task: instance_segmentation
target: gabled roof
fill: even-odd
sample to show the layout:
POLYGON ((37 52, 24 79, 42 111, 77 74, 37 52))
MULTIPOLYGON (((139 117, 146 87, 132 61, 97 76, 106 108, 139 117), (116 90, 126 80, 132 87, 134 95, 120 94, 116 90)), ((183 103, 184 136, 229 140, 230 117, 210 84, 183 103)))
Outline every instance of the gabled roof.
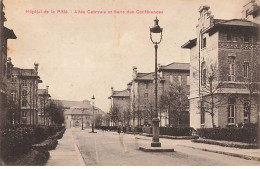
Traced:
POLYGON ((113 95, 110 96, 109 99, 112 97, 129 97, 129 93, 127 89, 126 90, 120 91, 115 91, 114 90, 113 95))
POLYGON ((182 63, 174 62, 167 65, 163 66, 162 65, 159 69, 159 71, 162 70, 185 70, 189 71, 190 69, 190 64, 188 63, 182 63))

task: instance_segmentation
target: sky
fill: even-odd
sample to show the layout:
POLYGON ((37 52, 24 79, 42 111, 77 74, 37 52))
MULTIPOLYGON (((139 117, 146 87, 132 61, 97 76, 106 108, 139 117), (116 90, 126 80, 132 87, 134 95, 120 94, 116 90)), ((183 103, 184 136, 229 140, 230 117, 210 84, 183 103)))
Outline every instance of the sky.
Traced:
POLYGON ((26 68, 33 68, 35 62, 39 63, 39 74, 43 82, 39 87, 44 88, 49 85, 49 91, 53 99, 69 100, 74 101, 90 100, 94 94, 96 99, 95 105, 105 111, 109 111, 110 103, 109 97, 111 93, 111 85, 116 90, 125 90, 128 82, 132 81, 132 67, 136 66, 139 72, 150 72, 154 71, 154 47, 150 40, 149 31, 149 27, 153 27, 156 14, 137 14, 137 10, 163 11, 163 14, 157 14, 159 20, 159 24, 163 29, 163 38, 158 50, 158 63, 165 65, 174 62, 189 62, 189 50, 180 48, 184 43, 195 37, 195 28, 199 15, 198 10, 201 4, 208 5, 215 19, 226 19, 241 18, 242 7, 250 0, 154 0, 43 0, 4 0, 6 19, 5 26, 14 31, 18 39, 8 41, 8 57, 11 57, 15 67, 26 68), (112 14, 76 14, 74 10, 89 11, 112 11, 112 14), (135 14, 115 14, 113 10, 120 11, 135 11, 135 14), (37 14, 26 13, 26 10, 41 10, 43 13, 37 14), (67 14, 56 13, 59 10, 68 10, 67 14), (55 13, 44 14, 45 10, 51 12, 52 9, 55 13))

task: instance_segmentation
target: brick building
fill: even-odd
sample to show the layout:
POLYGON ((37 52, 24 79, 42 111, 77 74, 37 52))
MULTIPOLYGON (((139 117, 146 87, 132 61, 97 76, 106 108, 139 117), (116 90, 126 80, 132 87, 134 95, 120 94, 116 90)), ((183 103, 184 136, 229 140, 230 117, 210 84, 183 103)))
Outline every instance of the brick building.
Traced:
POLYGON ((130 90, 129 88, 125 90, 119 91, 115 91, 113 87, 111 87, 111 95, 109 98, 111 101, 110 108, 111 106, 110 113, 110 125, 117 125, 120 123, 122 123, 124 125, 129 125, 130 119, 129 120, 130 112, 130 90), (115 111, 119 111, 116 113, 112 113, 113 109, 115 111), (113 117, 114 116, 116 117, 113 117))
POLYGON ((30 125, 33 125, 38 124, 38 84, 42 82, 39 77, 38 74, 38 65, 36 62, 34 65, 34 69, 23 69, 15 67, 13 67, 10 58, 8 62, 10 74, 8 77, 8 89, 9 97, 8 101, 10 106, 12 106, 8 108, 11 109, 11 110, 13 114, 13 118, 15 123, 30 125))
POLYGON ((4 22, 6 21, 5 14, 3 10, 4 6, 3 1, 1 0, 0 3, 0 45, 1 43, 0 52, 0 96, 0 127, 4 126, 7 122, 7 113, 8 109, 7 96, 8 91, 7 90, 7 40, 10 39, 16 39, 16 37, 13 31, 5 27, 4 26, 4 22))
POLYGON ((259 25, 250 21, 243 19, 233 19, 229 20, 215 19, 209 10, 210 6, 201 6, 199 11, 200 16, 198 20, 196 38, 190 40, 181 47, 190 49, 190 125, 195 128, 216 126, 225 127, 228 125, 236 125, 246 123, 257 123, 257 113, 259 110, 259 77, 258 73, 260 60, 259 55, 260 51, 259 36, 259 25))
MULTIPOLYGON (((130 111, 132 112, 132 116, 131 125, 143 126, 144 125, 150 125, 153 117, 154 107, 154 98, 155 100, 154 91, 155 87, 154 82, 154 72, 148 73, 141 73, 137 72, 137 68, 133 66, 133 80, 128 84, 130 89, 130 111)), ((168 109, 164 108, 160 103, 160 99, 162 95, 167 93, 170 89, 170 88, 176 92, 177 86, 182 87, 184 95, 189 95, 189 64, 185 63, 174 63, 176 62, 163 66, 159 66, 158 73, 159 71, 158 80, 158 115, 161 120, 160 126, 165 126, 169 125, 169 121, 171 122, 171 126, 176 126, 174 117, 169 117, 168 109)), ((188 113, 188 107, 185 112, 188 113)), ((173 98, 170 102, 174 102, 173 98)), ((183 126, 185 123, 183 120, 183 126)), ((185 124, 189 125, 188 123, 185 124)))

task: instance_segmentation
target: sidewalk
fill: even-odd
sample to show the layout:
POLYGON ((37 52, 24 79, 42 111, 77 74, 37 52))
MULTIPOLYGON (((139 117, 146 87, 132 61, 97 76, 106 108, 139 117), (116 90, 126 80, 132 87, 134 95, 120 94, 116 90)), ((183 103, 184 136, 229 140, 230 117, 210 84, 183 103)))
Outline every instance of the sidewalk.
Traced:
POLYGON ((46 166, 85 166, 84 160, 83 159, 79 151, 74 139, 72 135, 71 129, 67 128, 65 132, 62 138, 63 139, 58 140, 58 144, 56 148, 56 149, 49 151, 50 153, 50 157, 48 161, 47 162, 46 166))
MULTIPOLYGON (((245 159, 250 160, 260 161, 260 149, 245 149, 230 147, 225 147, 217 145, 208 144, 202 143, 196 143, 186 139, 180 140, 182 139, 174 139, 165 137, 162 139, 166 139, 171 140, 176 143, 177 143, 176 145, 190 148, 197 149, 204 151, 212 152, 227 155, 237 157, 245 159)), ((151 137, 151 135, 141 134, 138 135, 146 137, 151 137)), ((161 136, 160 134, 160 138, 162 138, 161 136)))
POLYGON ((213 145, 202 143, 195 143, 190 141, 188 142, 183 142, 176 144, 178 145, 191 148, 198 149, 205 151, 217 153, 223 154, 236 157, 242 158, 250 160, 260 161, 260 149, 244 149, 229 147, 225 147, 217 145, 213 145))

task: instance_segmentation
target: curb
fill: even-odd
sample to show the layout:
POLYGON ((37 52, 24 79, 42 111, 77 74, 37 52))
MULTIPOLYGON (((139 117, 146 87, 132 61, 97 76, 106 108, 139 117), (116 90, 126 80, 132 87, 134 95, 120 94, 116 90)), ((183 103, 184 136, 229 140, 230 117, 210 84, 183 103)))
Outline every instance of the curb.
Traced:
POLYGON ((211 152, 215 153, 222 154, 235 157, 242 158, 248 160, 260 161, 260 157, 249 156, 247 155, 240 154, 227 152, 215 150, 205 149, 207 148, 201 148, 190 146, 178 144, 180 146, 186 147, 190 148, 197 149, 204 151, 211 152))
POLYGON ((234 142, 232 143, 233 142, 229 143, 224 143, 217 140, 201 139, 193 139, 195 140, 190 140, 195 143, 200 143, 214 145, 218 145, 224 147, 229 147, 243 149, 258 149, 258 145, 256 144, 243 143, 241 144, 242 143, 239 144, 234 142))

